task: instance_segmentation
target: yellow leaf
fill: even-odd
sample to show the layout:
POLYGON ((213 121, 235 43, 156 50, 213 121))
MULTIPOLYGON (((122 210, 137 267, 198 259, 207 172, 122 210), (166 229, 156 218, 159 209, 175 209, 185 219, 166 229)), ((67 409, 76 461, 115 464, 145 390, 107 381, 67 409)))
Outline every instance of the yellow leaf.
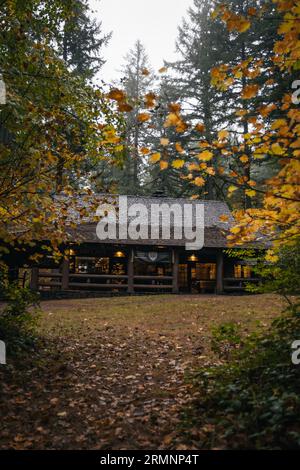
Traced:
POLYGON ((234 228, 233 226, 230 230, 230 232, 234 234, 238 234, 241 230, 240 227, 236 226, 234 228))
POLYGON ((217 18, 219 14, 219 10, 217 9, 215 10, 211 13, 211 17, 213 20, 217 18))
POLYGON ((205 151, 204 151, 199 154, 198 155, 199 160, 206 161, 210 161, 213 157, 213 153, 211 151, 207 150, 205 151))
POLYGON ((167 146, 169 143, 170 142, 168 138, 162 138, 161 137, 160 142, 162 146, 167 146))
POLYGON ((228 189, 228 192, 231 193, 235 192, 235 191, 239 188, 233 185, 230 185, 228 189))
POLYGON ((274 263, 278 261, 279 259, 279 257, 275 254, 273 250, 268 250, 265 257, 266 261, 268 261, 274 263))
POLYGON ((236 79, 241 79, 243 76, 243 72, 240 70, 236 70, 238 71, 235 71, 234 75, 236 79))
POLYGON ((243 32, 245 32, 250 28, 251 24, 249 20, 248 20, 245 19, 241 20, 237 27, 237 30, 242 33, 243 32))
POLYGON ((247 189, 245 192, 246 195, 251 198, 255 196, 256 195, 256 191, 251 189, 247 189))
POLYGON ((228 135, 229 137, 229 132, 227 130, 223 130, 219 132, 218 131, 218 136, 219 140, 223 140, 227 139, 228 135))
POLYGON ((179 125, 181 121, 179 116, 175 113, 170 113, 167 117, 167 118, 164 124, 164 127, 168 127, 175 126, 179 125))
POLYGON ((287 125, 287 121, 284 119, 280 119, 276 120, 272 125, 271 127, 273 130, 280 129, 278 128, 283 127, 287 125))
POLYGON ((229 220, 229 216, 224 214, 222 214, 219 218, 219 220, 223 222, 227 222, 229 220))
POLYGON ((285 150, 281 147, 279 143, 274 143, 276 144, 272 144, 272 150, 273 154, 278 155, 283 155, 285 152, 285 150))
POLYGON ((155 154, 151 155, 149 162, 150 160, 150 163, 158 163, 156 162, 160 161, 161 157, 161 153, 157 152, 158 153, 153 153, 155 154))
POLYGON ((205 185, 205 180, 201 177, 197 177, 196 179, 195 177, 194 183, 196 186, 201 187, 205 185))
POLYGON ((172 166, 177 169, 182 168, 184 165, 185 161, 182 159, 177 159, 172 162, 172 166))

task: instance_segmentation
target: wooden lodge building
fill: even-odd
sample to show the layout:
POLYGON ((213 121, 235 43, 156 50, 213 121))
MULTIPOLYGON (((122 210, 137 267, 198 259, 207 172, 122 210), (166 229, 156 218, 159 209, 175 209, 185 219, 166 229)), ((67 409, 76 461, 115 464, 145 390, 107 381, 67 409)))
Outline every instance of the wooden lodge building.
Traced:
MULTIPOLYGON (((204 208, 204 245, 201 250, 186 251, 184 238, 180 240, 171 235, 170 239, 142 239, 136 240, 126 239, 100 240, 96 235, 96 221, 87 220, 78 224, 76 229, 69 229, 70 241, 67 247, 68 256, 59 265, 55 264, 52 256, 48 255, 38 264, 31 264, 27 269, 15 260, 14 267, 18 269, 18 276, 23 279, 23 283, 30 283, 31 288, 40 292, 43 297, 95 296, 119 294, 182 293, 214 293, 219 294, 243 291, 247 282, 257 282, 252 273, 251 264, 226 254, 227 242, 226 237, 234 221, 229 209, 225 202, 162 198, 144 198, 128 196, 128 207, 134 204, 142 204, 148 208, 152 204, 178 204, 182 207, 186 204, 202 204, 204 208), (222 221, 221 215, 227 216, 229 221, 222 221)), ((116 204, 118 196, 109 196, 116 204)))

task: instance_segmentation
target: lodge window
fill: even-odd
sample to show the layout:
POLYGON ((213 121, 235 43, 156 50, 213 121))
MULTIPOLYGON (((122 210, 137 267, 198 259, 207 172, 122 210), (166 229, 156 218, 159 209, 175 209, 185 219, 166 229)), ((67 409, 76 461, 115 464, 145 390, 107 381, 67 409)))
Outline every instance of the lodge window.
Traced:
POLYGON ((70 264, 70 272, 76 274, 86 274, 109 275, 126 275, 127 267, 126 263, 126 258, 122 259, 117 258, 101 257, 76 257, 70 264))
POLYGON ((216 278, 216 264, 214 263, 197 263, 196 266, 196 278, 199 280, 215 280, 216 278))
POLYGON ((77 274, 91 273, 96 274, 109 274, 109 258, 107 257, 100 258, 92 257, 76 257, 74 265, 74 272, 77 274))
POLYGON ((234 266, 234 277, 238 279, 245 278, 251 278, 252 276, 252 269, 250 266, 238 264, 234 266))
POLYGON ((140 275, 155 276, 172 276, 172 268, 171 257, 169 252, 147 252, 137 251, 135 254, 134 267, 134 271, 136 276, 140 275))

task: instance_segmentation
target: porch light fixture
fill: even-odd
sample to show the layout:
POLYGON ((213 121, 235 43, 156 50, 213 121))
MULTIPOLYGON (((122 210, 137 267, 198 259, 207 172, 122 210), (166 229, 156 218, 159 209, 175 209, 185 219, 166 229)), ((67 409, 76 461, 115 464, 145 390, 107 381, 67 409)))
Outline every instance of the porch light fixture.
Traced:
POLYGON ((124 258, 125 256, 125 255, 122 251, 118 251, 114 253, 114 257, 119 258, 124 258))
POLYGON ((198 257, 194 254, 192 255, 188 258, 188 261, 194 262, 198 261, 198 257))

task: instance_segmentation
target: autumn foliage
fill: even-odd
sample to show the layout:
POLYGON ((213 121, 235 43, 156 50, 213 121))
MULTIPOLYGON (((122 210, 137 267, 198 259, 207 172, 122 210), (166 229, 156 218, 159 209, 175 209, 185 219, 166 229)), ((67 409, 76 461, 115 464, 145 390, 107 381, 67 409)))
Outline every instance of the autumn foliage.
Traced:
MULTIPOLYGON (((211 82, 219 91, 224 92, 233 87, 240 87, 239 98, 236 102, 235 123, 229 128, 220 130, 213 141, 207 141, 204 123, 186 122, 180 103, 169 103, 169 112, 164 123, 164 128, 172 130, 179 135, 193 129, 198 135, 198 151, 193 147, 184 148, 180 142, 171 142, 166 138, 160 139, 160 148, 148 149, 143 148, 144 155, 148 154, 150 164, 159 164, 162 171, 168 168, 185 169, 188 173, 182 171, 181 178, 186 179, 197 189, 205 186, 207 178, 215 175, 226 183, 228 199, 234 198, 236 190, 242 190, 246 203, 235 212, 236 224, 228 238, 232 244, 244 244, 264 239, 272 242, 274 248, 284 244, 294 243, 299 233, 300 185, 300 113, 299 104, 293 98, 293 89, 283 91, 274 101, 264 103, 264 95, 277 79, 279 87, 281 74, 289 75, 299 70, 300 58, 300 2, 273 0, 277 11, 279 40, 275 41, 272 57, 246 57, 239 63, 233 65, 224 63, 211 71, 211 82), (251 176, 251 165, 255 163, 261 164, 266 161, 271 162, 276 172, 258 183, 251 176), (234 167, 228 161, 235 161, 234 167)), ((212 14, 212 19, 221 19, 233 34, 242 34, 251 29, 253 19, 262 18, 265 13, 263 9, 250 8, 242 14, 229 11, 225 4, 217 4, 212 14)), ((148 111, 137 116, 140 122, 149 124, 151 115, 148 111)), ((145 107, 151 108, 159 98, 151 95, 151 103, 149 107, 149 96, 145 98, 145 107)), ((125 101, 122 93, 115 90, 113 99, 125 101)), ((276 256, 271 249, 267 254, 268 260, 275 261, 276 256)), ((198 197, 196 190, 194 197, 198 197)))

